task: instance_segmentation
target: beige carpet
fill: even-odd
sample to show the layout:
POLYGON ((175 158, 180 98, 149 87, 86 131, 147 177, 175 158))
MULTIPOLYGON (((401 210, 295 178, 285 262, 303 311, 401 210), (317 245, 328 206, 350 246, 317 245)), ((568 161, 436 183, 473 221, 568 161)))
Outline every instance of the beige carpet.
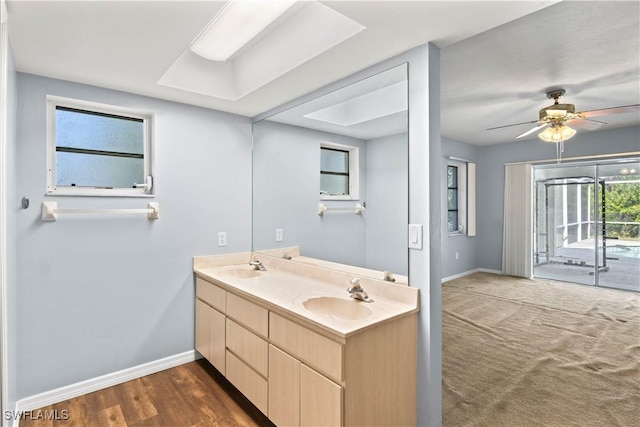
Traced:
POLYGON ((636 293, 547 281, 525 279, 481 273, 443 283, 443 418, 445 426, 640 426, 640 294, 636 293))

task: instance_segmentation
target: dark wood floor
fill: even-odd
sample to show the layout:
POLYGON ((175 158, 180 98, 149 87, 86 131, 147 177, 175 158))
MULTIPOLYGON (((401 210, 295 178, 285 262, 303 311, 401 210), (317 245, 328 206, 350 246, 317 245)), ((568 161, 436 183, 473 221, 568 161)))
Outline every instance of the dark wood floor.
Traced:
POLYGON ((169 426, 174 427, 207 426, 274 426, 270 421, 207 362, 203 359, 59 403, 27 413, 19 423, 19 427, 92 426, 169 426))

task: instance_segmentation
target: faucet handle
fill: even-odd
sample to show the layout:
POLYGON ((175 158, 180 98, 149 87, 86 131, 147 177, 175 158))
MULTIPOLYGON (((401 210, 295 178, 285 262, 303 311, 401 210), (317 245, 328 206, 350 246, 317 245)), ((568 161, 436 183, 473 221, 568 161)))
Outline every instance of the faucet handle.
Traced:
POLYGON ((350 293, 359 292, 363 291, 362 290, 362 288, 360 284, 360 279, 358 278, 354 278, 350 280, 350 282, 351 286, 348 288, 347 289, 350 293))

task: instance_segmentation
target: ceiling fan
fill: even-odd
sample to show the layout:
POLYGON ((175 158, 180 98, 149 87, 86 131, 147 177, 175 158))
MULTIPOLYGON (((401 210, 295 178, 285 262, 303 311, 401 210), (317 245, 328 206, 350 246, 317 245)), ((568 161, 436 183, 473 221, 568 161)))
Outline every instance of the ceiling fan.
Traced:
POLYGON ((547 97, 554 100, 554 104, 544 108, 539 111, 539 120, 494 127, 486 130, 491 130, 527 124, 535 124, 534 127, 519 135, 514 139, 520 139, 542 129, 547 128, 538 134, 541 139, 547 142, 553 142, 557 144, 557 158, 560 162, 560 156, 564 149, 564 142, 572 137, 576 134, 576 130, 566 124, 573 126, 589 130, 594 130, 608 123, 593 119, 593 117, 597 117, 630 112, 640 111, 640 104, 621 106, 580 112, 576 112, 574 104, 559 103, 559 98, 565 94, 565 89, 555 89, 547 92, 547 97))

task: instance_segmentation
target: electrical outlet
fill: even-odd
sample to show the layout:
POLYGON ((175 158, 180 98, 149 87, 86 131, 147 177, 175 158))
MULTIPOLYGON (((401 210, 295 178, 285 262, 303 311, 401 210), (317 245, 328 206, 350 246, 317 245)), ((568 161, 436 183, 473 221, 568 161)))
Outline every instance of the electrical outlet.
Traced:
POLYGON ((281 228, 277 228, 276 230, 275 239, 278 243, 279 242, 283 241, 283 229, 281 228))
POLYGON ((227 237, 226 232, 218 232, 218 245, 219 247, 226 246, 227 242, 227 237))

